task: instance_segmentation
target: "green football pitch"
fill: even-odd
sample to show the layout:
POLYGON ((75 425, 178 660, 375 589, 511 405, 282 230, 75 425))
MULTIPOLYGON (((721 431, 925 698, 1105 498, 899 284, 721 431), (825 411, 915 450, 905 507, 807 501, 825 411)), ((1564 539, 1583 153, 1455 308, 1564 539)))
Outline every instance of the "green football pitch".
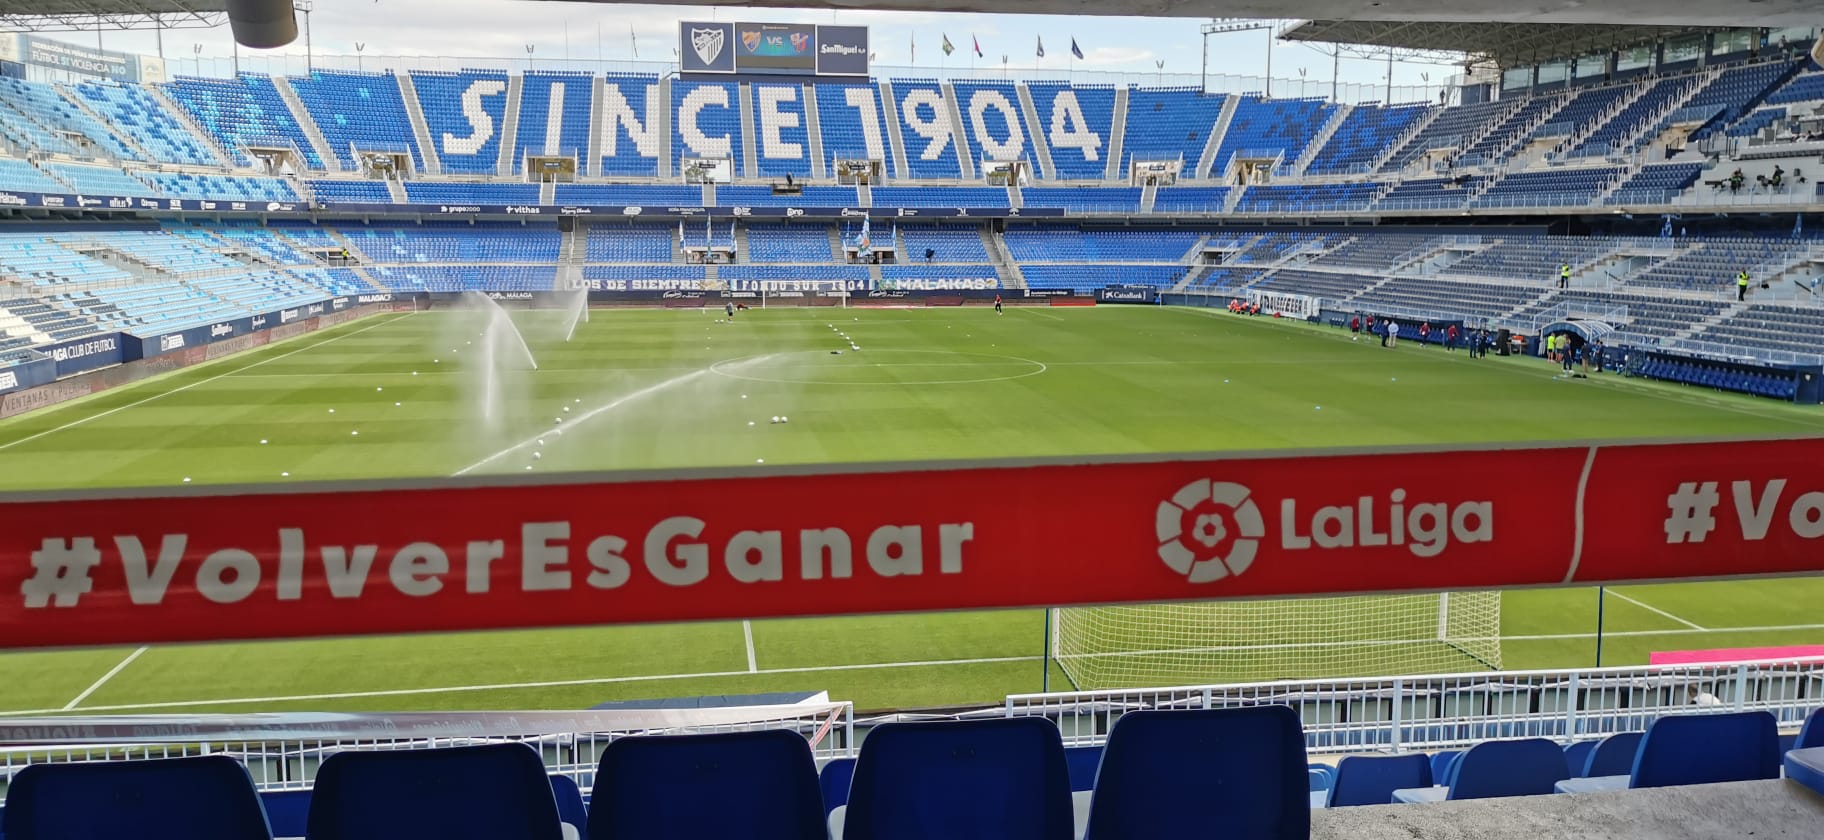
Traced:
MULTIPOLYGON (((522 372, 514 354, 502 354, 494 377, 480 376, 478 316, 448 312, 381 315, 0 424, 0 490, 157 486, 543 471, 872 461, 1466 442, 1824 433, 1824 412, 1607 375, 1567 382, 1539 360, 1471 359, 1434 348, 1385 349, 1337 331, 1193 309, 1100 307, 1095 309, 760 310, 726 323, 703 311, 599 311, 566 342, 560 312, 516 314, 539 369, 522 372), (571 417, 534 460, 517 443, 571 417)), ((0 713, 579 708, 606 700, 819 689, 868 709, 997 702, 1004 694, 1039 690, 1046 675, 1044 612, 1010 611, 0 654, 0 713)), ((1600 629, 1603 665, 1644 662, 1650 651, 1824 643, 1824 579, 1616 587, 1608 590, 1598 627, 1598 592, 1581 588, 1504 593, 1502 656, 1510 669, 1594 665, 1600 629)), ((1067 685, 1053 664, 1051 687, 1067 685)))

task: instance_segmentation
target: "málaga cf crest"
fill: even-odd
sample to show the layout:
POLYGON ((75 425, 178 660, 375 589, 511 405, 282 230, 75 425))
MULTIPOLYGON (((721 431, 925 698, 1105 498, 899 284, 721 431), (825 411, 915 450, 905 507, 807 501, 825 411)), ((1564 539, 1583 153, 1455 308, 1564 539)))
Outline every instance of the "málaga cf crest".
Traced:
POLYGON ((713 64, 722 51, 725 42, 726 30, 719 28, 713 29, 691 29, 691 36, 692 45, 696 54, 705 66, 713 64))

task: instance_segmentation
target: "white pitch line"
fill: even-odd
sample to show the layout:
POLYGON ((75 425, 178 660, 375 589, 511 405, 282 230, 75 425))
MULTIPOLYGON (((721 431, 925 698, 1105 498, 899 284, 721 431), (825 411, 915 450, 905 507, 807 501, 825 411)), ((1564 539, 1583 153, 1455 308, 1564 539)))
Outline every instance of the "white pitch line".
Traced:
MULTIPOLYGON (((516 683, 463 685, 442 687, 201 700, 85 707, 82 711, 93 713, 143 710, 299 702, 546 688, 785 674, 799 674, 925 667, 941 667, 1028 662, 1042 659, 1040 655, 774 668, 749 672, 745 670, 594 678, 516 683)), ((1824 624, 1788 625, 1692 629, 1609 631, 1600 634, 1608 638, 1806 631, 1824 630, 1824 624)), ((1598 633, 1580 633, 1503 636, 1500 641, 1544 641, 1594 639, 1598 633)), ((66 710, 53 708, 3 711, 0 718, 54 714, 66 710)))
POLYGON ((379 322, 277 355, 234 370, 215 375, 180 387, 156 393, 143 399, 101 412, 79 418, 66 424, 5 443, 0 443, 0 451, 50 435, 197 387, 201 386, 274 361, 324 346, 339 340, 394 322, 398 317, 379 322))
POLYGON ((63 707, 63 712, 74 709, 95 692, 147 651, 149 647, 141 646, 127 656, 63 707))
POLYGON ((744 634, 748 673, 758 673, 754 639, 751 620, 743 620, 742 624, 744 634))
POLYGON ((1638 606, 1656 614, 1685 625, 1695 630, 1706 632, 1707 628, 1682 618, 1671 613, 1616 591, 1612 588, 1606 588, 1607 594, 1638 606))
MULTIPOLYGON (((484 684, 431 688, 346 692, 310 695, 292 695, 86 707, 83 712, 109 712, 130 710, 273 703, 425 695, 434 694, 583 686, 638 682, 737 677, 751 675, 746 670, 595 678, 500 684, 484 684)), ((891 669, 913 667, 938 667, 1039 661, 1040 655, 1001 657, 778 668, 755 671, 754 675, 793 674, 891 669)), ((63 709, 37 709, 0 712, 0 717, 15 717, 58 713, 63 709)))
POLYGON ((1016 311, 1021 311, 1038 317, 1042 317, 1058 321, 1065 321, 1066 319, 1058 316, 1043 312, 1037 311, 1037 309, 1031 307, 1017 306, 1012 308, 1016 311))

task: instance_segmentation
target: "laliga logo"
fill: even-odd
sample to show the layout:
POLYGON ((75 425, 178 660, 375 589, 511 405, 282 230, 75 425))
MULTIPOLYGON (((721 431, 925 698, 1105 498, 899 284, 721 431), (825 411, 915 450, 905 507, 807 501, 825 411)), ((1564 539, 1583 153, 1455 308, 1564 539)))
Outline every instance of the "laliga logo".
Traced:
MULTIPOLYGON (((1383 501, 1363 494, 1348 504, 1325 506, 1301 515, 1298 498, 1279 499, 1279 549, 1285 552, 1328 549, 1401 547, 1416 558, 1440 557, 1453 541, 1467 544, 1493 542, 1494 512, 1492 501, 1409 503, 1406 489, 1394 488, 1383 501), (1377 501, 1385 504, 1384 512, 1377 510, 1377 501)), ((1159 557, 1167 566, 1193 583, 1204 583, 1243 573, 1251 566, 1268 529, 1247 486, 1201 479, 1186 485, 1156 507, 1155 525, 1159 557)))
POLYGON ((1200 479, 1182 487, 1171 498, 1160 503, 1156 512, 1156 535, 1159 541, 1158 555, 1168 566, 1193 583, 1209 582, 1245 572, 1255 557, 1259 540, 1265 536, 1265 527, 1257 506, 1249 497, 1249 489, 1238 484, 1200 479), (1216 552, 1217 548, 1230 538, 1219 507, 1228 509, 1240 536, 1233 539, 1226 556, 1216 552), (1187 519, 1192 522, 1187 542, 1184 525, 1187 519))

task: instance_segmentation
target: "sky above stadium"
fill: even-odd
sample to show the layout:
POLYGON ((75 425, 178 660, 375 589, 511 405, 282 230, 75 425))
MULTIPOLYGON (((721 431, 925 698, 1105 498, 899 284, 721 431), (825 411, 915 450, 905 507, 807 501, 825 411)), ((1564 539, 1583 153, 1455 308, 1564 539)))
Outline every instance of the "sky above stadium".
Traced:
MULTIPOLYGON (((876 66, 936 68, 1000 67, 1003 54, 1012 70, 1098 71, 1171 76, 1198 73, 1203 44, 1194 19, 1183 19, 728 8, 477 0, 316 0, 311 25, 315 52, 320 55, 354 55, 359 42, 366 56, 479 56, 523 59, 530 43, 534 61, 631 59, 671 61, 679 19, 702 19, 834 23, 870 26, 876 66), (946 58, 940 47, 946 35, 956 50, 946 58), (1073 37, 1084 55, 1074 62, 1070 47, 1073 37), (976 58, 971 45, 979 40, 983 56, 976 58), (1046 56, 1036 56, 1041 38, 1046 56)), ((1265 68, 1268 37, 1264 31, 1211 36, 1209 73, 1261 77, 1265 68)), ((1273 49, 1273 76, 1280 79, 1298 79, 1303 68, 1311 96, 1328 96, 1333 59, 1326 53, 1301 44, 1281 43, 1273 49)), ((191 72, 193 45, 201 43, 203 60, 229 57, 233 45, 225 29, 168 32, 163 48, 174 74, 191 72)), ((1386 62, 1344 57, 1338 76, 1344 84, 1386 85, 1386 62)), ((1419 64, 1395 64, 1395 86, 1438 86, 1456 68, 1419 64)), ((158 46, 149 32, 108 35, 103 44, 109 49, 154 54, 158 46)), ((303 40, 277 53, 304 54, 303 40)), ((93 39, 65 33, 58 38, 92 44, 93 39)), ((244 61, 255 56, 255 51, 242 50, 244 61)))

